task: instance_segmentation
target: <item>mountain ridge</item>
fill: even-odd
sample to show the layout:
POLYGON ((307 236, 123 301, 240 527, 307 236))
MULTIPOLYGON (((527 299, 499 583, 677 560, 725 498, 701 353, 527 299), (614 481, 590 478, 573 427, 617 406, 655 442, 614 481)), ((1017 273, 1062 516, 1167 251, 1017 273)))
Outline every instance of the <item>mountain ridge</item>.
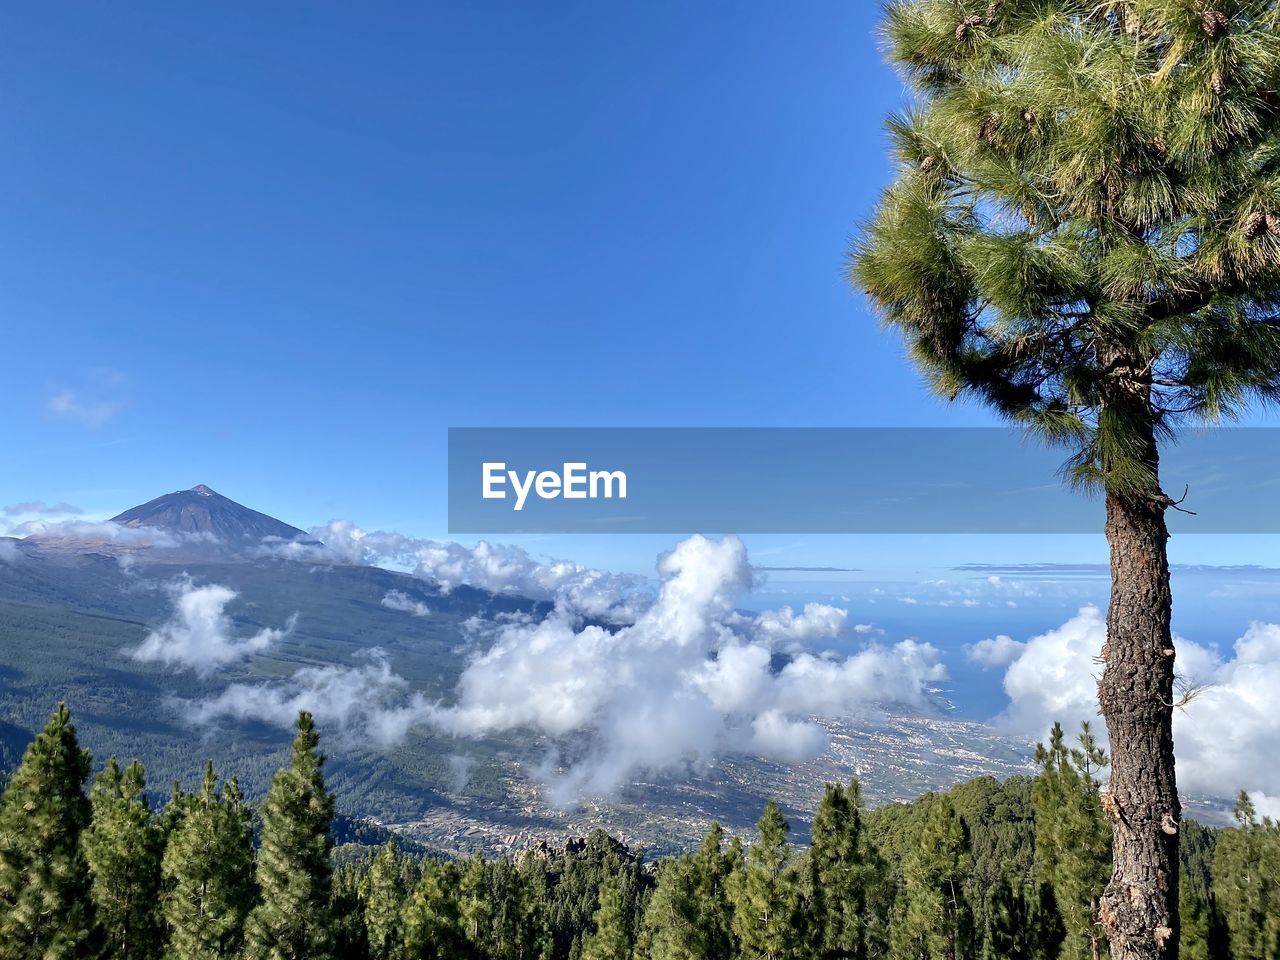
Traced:
POLYGON ((210 536, 228 543, 254 543, 269 539, 291 541, 307 537, 305 531, 225 497, 203 483, 192 488, 166 494, 131 508, 111 518, 111 522, 132 528, 154 528, 181 534, 210 536))

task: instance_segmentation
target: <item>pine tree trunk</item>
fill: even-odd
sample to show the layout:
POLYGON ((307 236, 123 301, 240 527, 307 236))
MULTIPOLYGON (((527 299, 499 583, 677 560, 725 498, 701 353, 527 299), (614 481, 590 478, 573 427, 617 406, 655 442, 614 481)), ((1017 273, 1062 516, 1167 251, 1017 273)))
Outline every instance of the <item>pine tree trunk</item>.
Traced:
MULTIPOLYGON (((1113 874, 1100 903, 1099 918, 1110 941, 1113 960, 1178 960, 1178 827, 1180 810, 1175 778, 1172 730, 1174 652, 1171 637, 1171 598, 1164 503, 1155 498, 1108 491, 1106 532, 1110 547, 1112 581, 1099 698, 1109 732, 1111 756, 1110 781, 1103 805, 1113 824, 1113 874)), ((1158 453, 1153 430, 1148 444, 1149 465, 1158 472, 1158 453)))

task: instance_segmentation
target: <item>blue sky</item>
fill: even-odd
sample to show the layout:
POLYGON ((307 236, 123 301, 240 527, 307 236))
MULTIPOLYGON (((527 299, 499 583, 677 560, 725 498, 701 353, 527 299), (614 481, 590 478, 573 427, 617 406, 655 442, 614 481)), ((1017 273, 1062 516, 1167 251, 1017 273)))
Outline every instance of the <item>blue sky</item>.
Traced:
MULTIPOLYGON (((881 119, 902 100, 902 85, 881 62, 869 3, 723 4, 237 4, 203 8, 151 2, 120 7, 57 3, 7 10, 0 31, 0 178, 0 304, 10 349, 0 429, 0 503, 69 501, 98 517, 196 482, 304 527, 338 517, 421 535, 444 534, 445 429, 461 425, 973 425, 991 422, 980 409, 946 407, 927 394, 892 335, 882 332, 842 277, 847 242, 889 176, 881 119)), ((866 566, 869 557, 906 575, 964 561, 1106 560, 1101 538, 766 538, 751 539, 754 555, 781 563, 866 566)), ((533 550, 644 571, 669 537, 525 539, 533 550)), ((1273 538, 1190 538, 1173 549, 1184 562, 1268 562, 1273 538)))

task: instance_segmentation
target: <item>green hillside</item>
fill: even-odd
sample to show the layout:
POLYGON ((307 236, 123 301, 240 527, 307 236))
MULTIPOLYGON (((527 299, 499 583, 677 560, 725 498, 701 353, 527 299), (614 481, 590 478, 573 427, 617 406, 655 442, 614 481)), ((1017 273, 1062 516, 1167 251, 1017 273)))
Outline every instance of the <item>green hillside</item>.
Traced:
MULTIPOLYGON (((147 757, 153 790, 175 779, 194 784, 206 755, 223 768, 237 770, 250 796, 263 793, 288 741, 288 732, 262 724, 229 723, 212 730, 195 729, 186 721, 180 700, 213 697, 230 683, 284 677, 305 666, 358 663, 360 653, 376 647, 386 650, 391 668, 429 696, 448 697, 463 664, 464 620, 537 608, 533 602, 461 587, 446 595, 420 579, 372 567, 320 566, 277 560, 159 565, 134 564, 127 569, 109 555, 34 555, 0 567, 0 760, 15 763, 18 752, 5 749, 10 739, 19 747, 58 701, 76 702, 82 739, 96 756, 147 757), (162 585, 185 573, 197 583, 221 583, 240 594, 228 609, 239 635, 284 625, 296 612, 296 628, 268 652, 204 678, 159 664, 135 662, 125 653, 171 614, 171 599, 162 585), (430 605, 431 616, 417 617, 383 607, 380 600, 393 588, 430 605)), ((389 753, 349 741, 330 742, 330 778, 342 808, 392 821, 408 820, 428 805, 450 803, 440 792, 455 778, 449 758, 463 752, 471 759, 467 791, 473 801, 501 797, 500 758, 508 746, 415 734, 389 753)))

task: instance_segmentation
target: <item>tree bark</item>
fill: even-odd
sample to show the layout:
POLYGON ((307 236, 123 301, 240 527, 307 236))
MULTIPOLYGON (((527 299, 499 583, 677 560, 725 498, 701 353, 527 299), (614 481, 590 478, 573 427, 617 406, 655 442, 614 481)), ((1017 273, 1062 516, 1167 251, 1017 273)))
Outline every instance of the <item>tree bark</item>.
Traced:
MULTIPOLYGON (((1102 802, 1113 826, 1113 874, 1099 905, 1099 919, 1110 941, 1112 960, 1177 960, 1179 936, 1178 905, 1178 832, 1180 809, 1175 777, 1172 730, 1174 686, 1174 651, 1170 628, 1172 603, 1167 555, 1166 503, 1158 488, 1153 496, 1108 490, 1106 532, 1110 547, 1111 593, 1107 619, 1107 639, 1101 656, 1106 665, 1097 691, 1109 733, 1111 757, 1110 781, 1102 802)), ((1158 480, 1158 451, 1153 427, 1144 430, 1145 459, 1158 480)))

